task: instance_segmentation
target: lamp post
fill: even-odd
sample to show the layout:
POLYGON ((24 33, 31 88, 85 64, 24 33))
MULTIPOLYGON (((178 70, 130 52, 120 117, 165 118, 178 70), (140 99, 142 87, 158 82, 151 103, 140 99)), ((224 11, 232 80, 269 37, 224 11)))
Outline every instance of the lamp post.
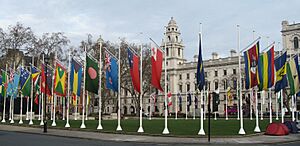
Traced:
MULTIPOLYGON (((44 53, 42 54, 47 57, 44 58, 44 62, 45 64, 44 63, 45 69, 45 92, 46 94, 47 93, 46 89, 47 91, 47 77, 48 71, 47 67, 48 61, 48 56, 44 53)), ((43 108, 44 112, 44 127, 43 125, 44 131, 42 132, 47 133, 47 118, 46 114, 47 116, 46 111, 46 98, 47 100, 46 96, 48 95, 45 94, 44 99, 44 110, 43 108)))

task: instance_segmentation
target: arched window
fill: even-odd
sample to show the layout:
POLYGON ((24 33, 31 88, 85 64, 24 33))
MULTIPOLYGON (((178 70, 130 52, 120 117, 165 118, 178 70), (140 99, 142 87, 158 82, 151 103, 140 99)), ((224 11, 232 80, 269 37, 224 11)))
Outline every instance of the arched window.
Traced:
POLYGON ((178 49, 178 54, 179 58, 181 56, 181 52, 179 47, 178 49))
POLYGON ((171 41, 171 37, 169 35, 168 37, 168 41, 170 42, 171 41))
POLYGON ((294 47, 295 49, 299 48, 299 41, 298 37, 295 37, 294 40, 294 47))

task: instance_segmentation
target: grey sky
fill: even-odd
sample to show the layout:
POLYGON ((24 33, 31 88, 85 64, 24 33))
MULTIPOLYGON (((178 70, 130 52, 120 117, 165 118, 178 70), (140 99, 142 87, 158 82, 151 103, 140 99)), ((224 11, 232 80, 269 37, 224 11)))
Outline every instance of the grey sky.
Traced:
MULTIPOLYGON (((78 46, 80 40, 86 39, 88 33, 96 37, 101 34, 105 40, 117 41, 119 37, 126 37, 129 42, 150 42, 146 35, 138 35, 140 31, 150 36, 155 40, 160 43, 163 36, 164 27, 173 15, 181 31, 185 47, 185 58, 191 60, 193 55, 197 54, 199 23, 203 23, 203 31, 204 59, 208 59, 213 51, 218 52, 222 57, 229 56, 229 50, 237 47, 237 39, 236 24, 241 25, 241 48, 247 46, 253 39, 253 35, 252 31, 255 30, 255 37, 262 36, 261 43, 261 48, 267 47, 267 42, 276 41, 281 41, 281 20, 287 20, 291 23, 300 21, 299 14, 300 1, 294 0, 253 0, 249 1, 235 0, 208 0, 204 1, 200 0, 81 0, 18 0, 0 0, 0 27, 6 30, 9 25, 14 25, 19 22, 31 27, 35 33, 39 35, 45 32, 53 32, 62 31, 71 39, 72 45, 78 46), (265 38, 269 35, 270 39, 265 38)), ((282 49, 277 47, 276 49, 282 49)))

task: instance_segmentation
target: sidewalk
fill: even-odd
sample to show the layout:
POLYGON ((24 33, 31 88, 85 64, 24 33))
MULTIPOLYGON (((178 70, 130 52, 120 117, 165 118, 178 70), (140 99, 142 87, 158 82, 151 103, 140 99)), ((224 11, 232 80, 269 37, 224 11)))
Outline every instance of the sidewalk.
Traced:
MULTIPOLYGON (((208 143, 206 138, 186 138, 170 137, 148 136, 130 135, 101 133, 93 132, 75 131, 55 129, 48 129, 48 133, 43 133, 41 128, 26 127, 6 125, 0 125, 0 130, 5 131, 21 132, 25 133, 40 134, 67 137, 74 138, 91 139, 95 140, 118 141, 138 142, 155 143, 172 143, 191 144, 208 143)), ((300 134, 291 134, 287 136, 269 136, 263 135, 251 136, 231 138, 212 138, 210 143, 217 143, 238 144, 244 144, 248 143, 255 144, 265 144, 284 143, 296 141, 300 141, 300 134)))

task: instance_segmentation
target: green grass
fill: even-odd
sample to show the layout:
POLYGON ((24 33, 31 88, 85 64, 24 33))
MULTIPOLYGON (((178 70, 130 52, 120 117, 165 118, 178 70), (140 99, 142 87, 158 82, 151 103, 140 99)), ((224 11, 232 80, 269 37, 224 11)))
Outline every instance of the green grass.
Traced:
MULTIPOLYGON (((198 132, 200 128, 200 124, 199 119, 194 120, 190 119, 189 120, 181 119, 176 120, 172 119, 168 119, 168 128, 170 132, 170 135, 175 136, 193 137, 197 137, 198 132)), ((235 118, 229 120, 221 119, 215 120, 211 118, 211 136, 238 136, 238 132, 240 128, 240 121, 235 118)), ((137 131, 139 127, 139 119, 128 119, 126 120, 121 120, 121 126, 123 130, 122 132, 116 132, 117 120, 103 120, 102 122, 103 130, 100 132, 118 133, 129 134, 140 134, 137 131)), ((149 135, 161 135, 164 128, 164 119, 151 119, 153 120, 144 119, 143 122, 144 133, 142 134, 149 135)), ((78 121, 70 120, 71 130, 97 131, 96 129, 98 125, 98 120, 91 120, 85 121, 86 129, 81 129, 79 128, 81 124, 81 120, 76 120, 78 121)), ((255 123, 255 119, 251 120, 247 119, 244 119, 244 129, 247 135, 254 134, 255 123)), ((269 123, 269 119, 267 118, 263 120, 264 121, 259 120, 259 125, 262 132, 265 132, 266 127, 269 123)), ((66 121, 58 120, 56 122, 57 126, 54 128, 59 128, 68 129, 64 127, 66 121)), ((208 118, 204 122, 204 129, 207 135, 208 129, 208 118)), ((35 126, 39 125, 40 121, 34 121, 35 126)), ((51 127, 52 121, 48 121, 48 126, 51 127)), ((28 121, 24 121, 24 125, 28 125, 28 121)), ((17 125, 18 121, 15 121, 15 125, 17 125)), ((273 121, 276 122, 275 118, 273 121)))

